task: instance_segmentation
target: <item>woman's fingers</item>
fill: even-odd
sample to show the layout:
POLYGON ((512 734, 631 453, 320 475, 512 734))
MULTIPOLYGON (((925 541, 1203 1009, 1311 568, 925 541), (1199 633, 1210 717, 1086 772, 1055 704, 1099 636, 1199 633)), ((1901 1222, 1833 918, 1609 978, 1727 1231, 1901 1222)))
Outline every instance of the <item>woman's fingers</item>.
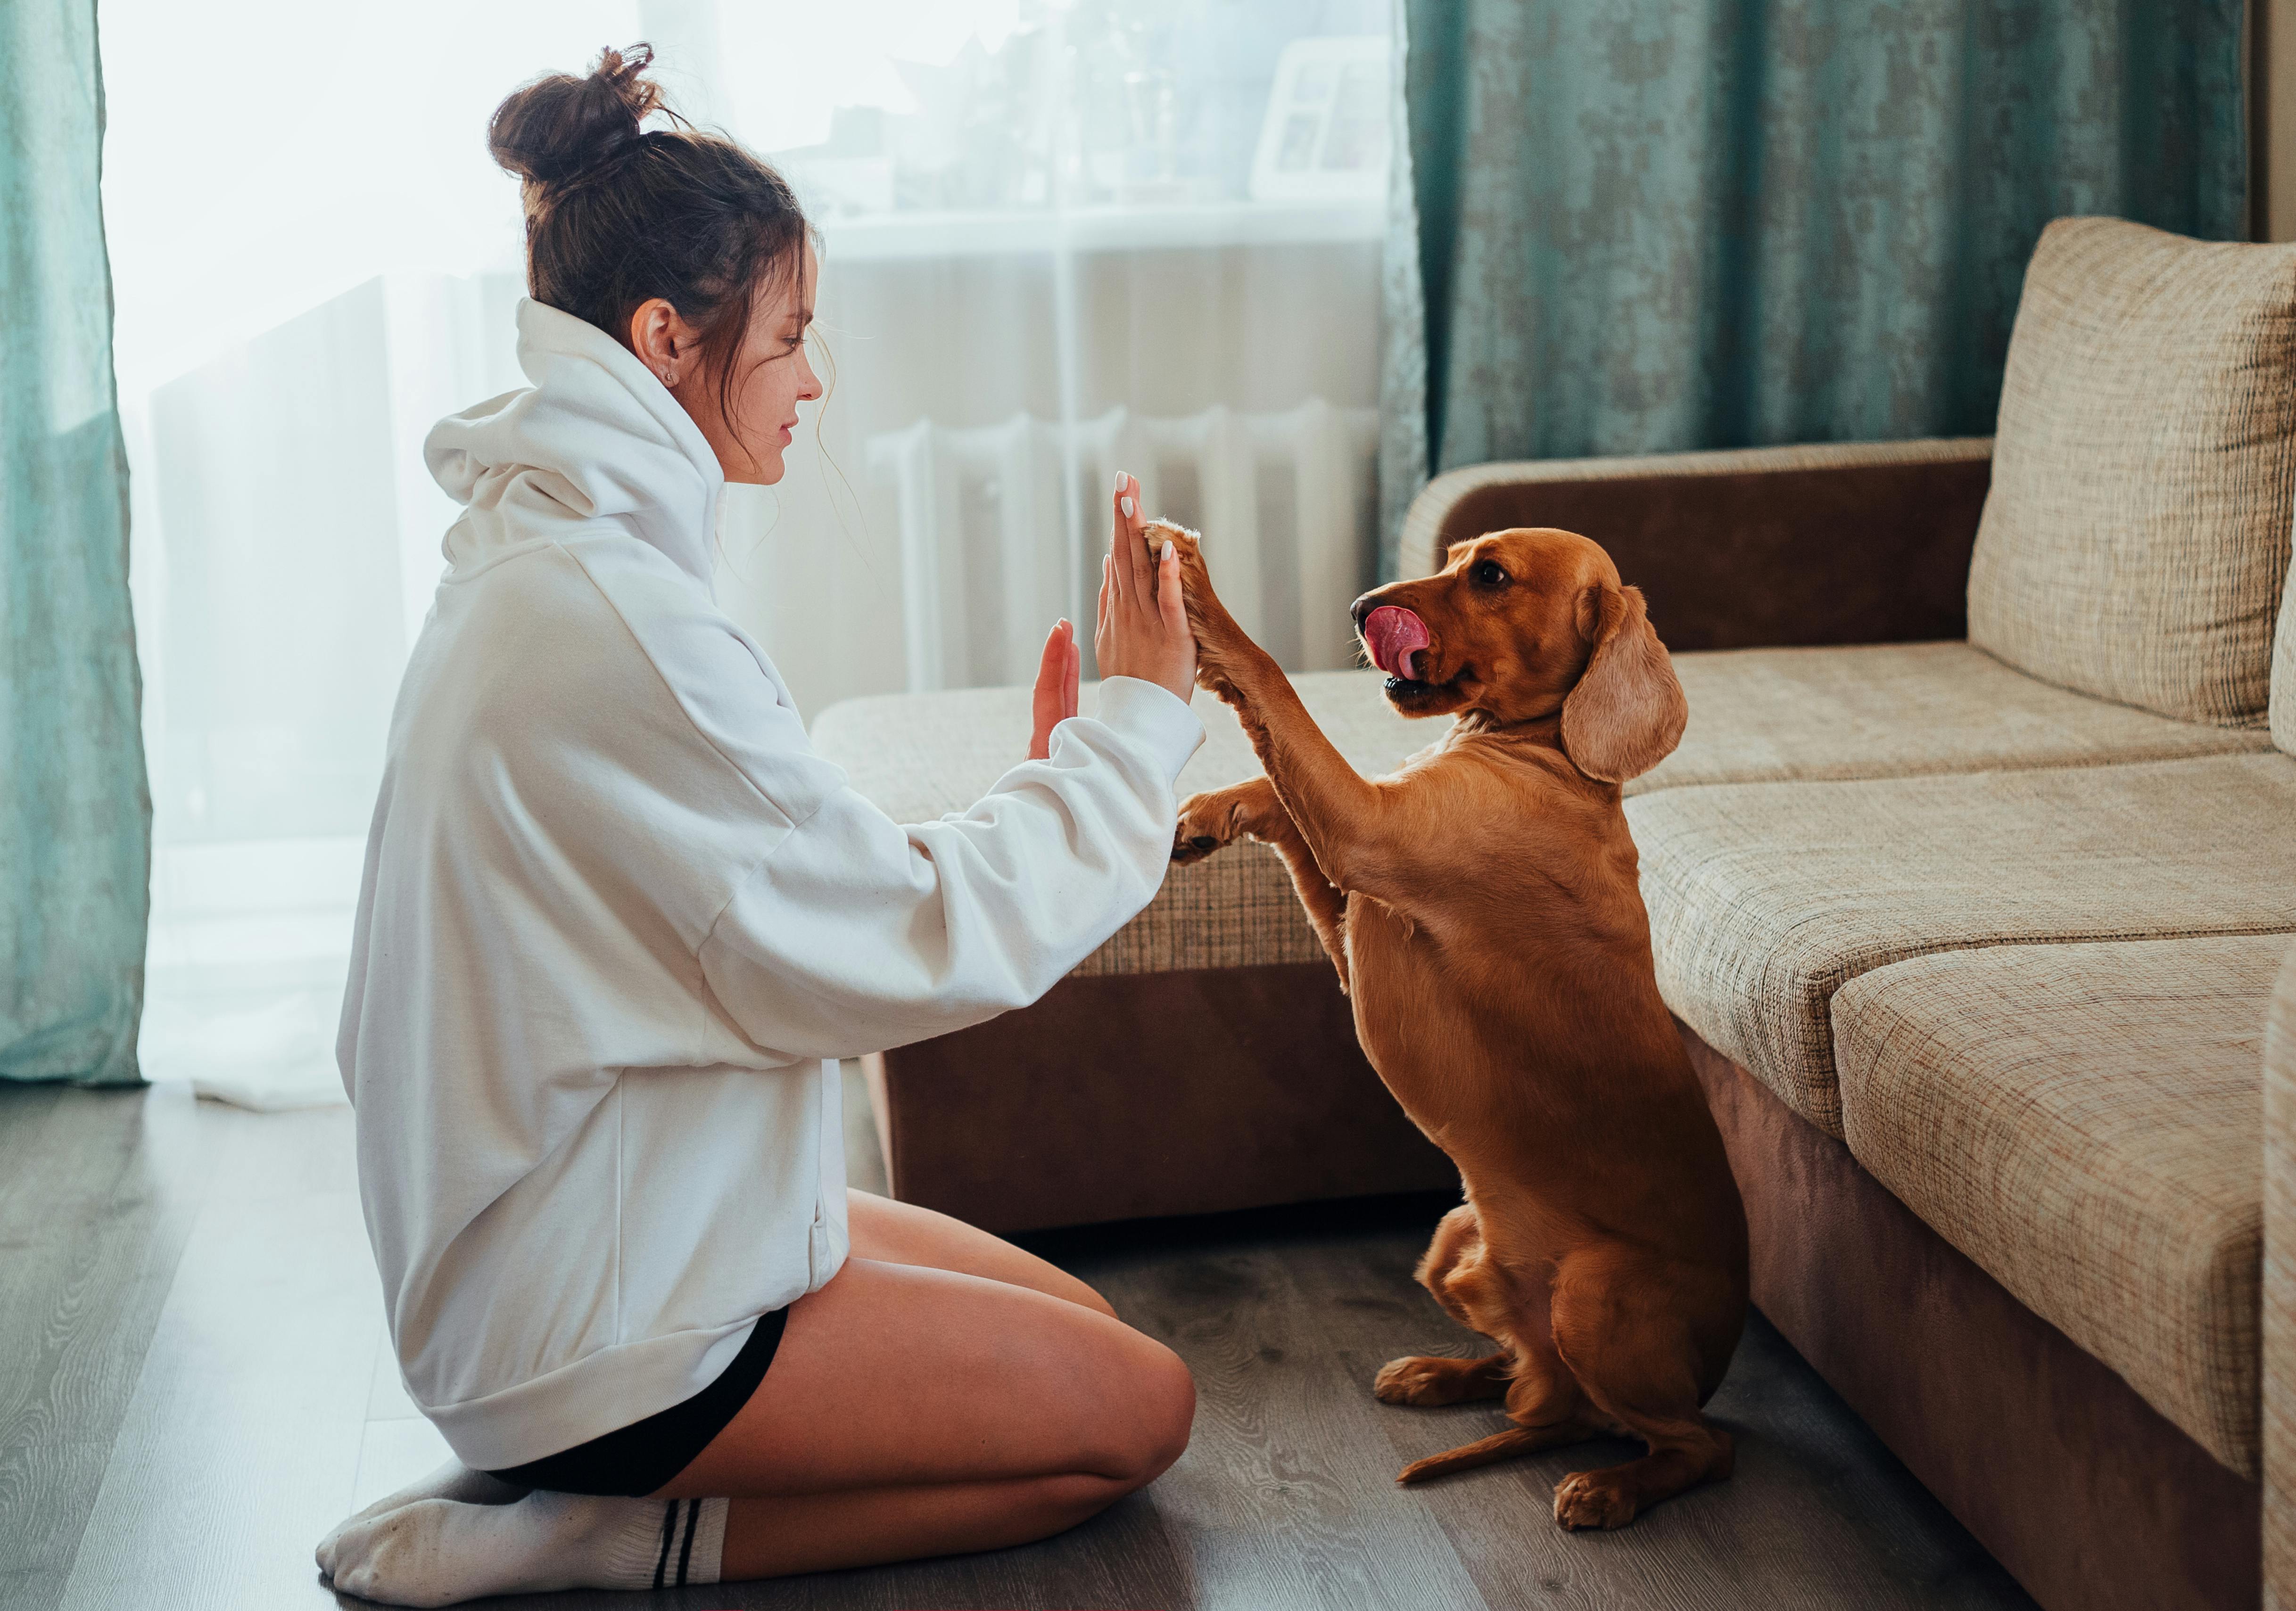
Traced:
POLYGON ((1168 633, 1188 631, 1180 573, 1180 565, 1175 544, 1168 537, 1161 546, 1157 569, 1157 601, 1159 611, 1168 633))
POLYGON ((1048 758, 1050 733, 1058 722, 1075 713, 1076 700, 1073 628, 1064 618, 1054 625, 1045 643, 1032 698, 1032 732, 1027 757, 1030 759, 1048 758))
MULTIPOLYGON (((1158 605, 1166 641, 1175 657, 1181 691, 1193 683, 1197 660, 1195 640, 1187 618, 1182 587, 1180 564, 1175 545, 1168 538, 1162 546, 1158 568, 1158 605)), ((1179 698, 1187 699, 1185 691, 1179 691, 1179 698)))
POLYGON ((1128 474, 1119 477, 1118 504, 1120 529, 1119 548, 1120 573, 1128 580, 1128 600, 1144 611, 1152 608, 1152 568, 1149 560, 1144 537, 1145 518, 1139 506, 1137 480, 1128 474))
POLYGON ((1062 682, 1062 720, 1071 718, 1078 715, 1081 658, 1081 647, 1076 639, 1073 627, 1070 626, 1066 638, 1065 668, 1062 682))
POLYGON ((1130 601, 1134 574, 1127 560, 1127 550, 1139 545, 1133 524, 1137 513, 1137 497, 1128 473, 1119 470, 1116 476, 1111 508, 1112 518, 1110 555, 1113 562, 1110 574, 1115 587, 1117 602, 1120 605, 1130 601))
POLYGON ((1098 674, 1103 678, 1114 674, 1113 669, 1117 663, 1111 631, 1111 558, 1104 552, 1102 558, 1102 578, 1097 596, 1095 650, 1098 674))

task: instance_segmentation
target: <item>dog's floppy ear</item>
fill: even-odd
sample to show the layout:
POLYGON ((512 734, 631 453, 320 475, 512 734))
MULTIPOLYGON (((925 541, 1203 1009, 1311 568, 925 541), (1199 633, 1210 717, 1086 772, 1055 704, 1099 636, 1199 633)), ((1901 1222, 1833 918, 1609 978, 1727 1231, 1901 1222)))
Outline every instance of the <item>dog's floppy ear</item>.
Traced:
POLYGON ((1562 708, 1561 734, 1565 752, 1583 773, 1600 781, 1620 783, 1651 770, 1676 748, 1686 724, 1688 706, 1667 652, 1648 621, 1644 596, 1637 587, 1613 588, 1605 585, 1587 588, 1577 600, 1576 617, 1579 635, 1594 646, 1587 667, 1562 708))

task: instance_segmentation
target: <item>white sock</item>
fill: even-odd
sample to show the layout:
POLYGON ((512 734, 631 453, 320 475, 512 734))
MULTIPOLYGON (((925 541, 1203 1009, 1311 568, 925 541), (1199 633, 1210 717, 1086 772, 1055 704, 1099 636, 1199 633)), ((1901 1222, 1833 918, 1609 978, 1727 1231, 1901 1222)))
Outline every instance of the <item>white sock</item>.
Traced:
POLYGON ((729 1501, 721 1498, 671 1501, 586 1496, 537 1491, 510 1504, 488 1504, 429 1497, 346 1525, 336 1538, 330 1586, 340 1591, 389 1604, 436 1607, 490 1595, 582 1588, 642 1589, 718 1582, 729 1501))
POLYGON ((523 1498, 530 1490, 508 1484, 488 1474, 467 1468, 456 1460, 450 1460, 422 1478, 373 1503, 333 1528, 322 1541, 314 1554, 323 1575, 332 1575, 337 1542, 348 1529, 424 1499, 443 1499, 480 1505, 504 1505, 523 1498))

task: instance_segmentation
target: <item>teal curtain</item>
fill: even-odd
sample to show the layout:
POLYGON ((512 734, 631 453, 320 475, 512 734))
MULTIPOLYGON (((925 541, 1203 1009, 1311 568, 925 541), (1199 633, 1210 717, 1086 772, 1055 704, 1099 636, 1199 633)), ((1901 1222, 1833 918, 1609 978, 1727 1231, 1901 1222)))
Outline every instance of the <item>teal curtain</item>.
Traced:
POLYGON ((1390 570, 1401 509, 1430 471, 1496 460, 1990 432, 2021 273, 2044 224, 2062 214, 2113 214, 2202 238, 2240 237, 2247 188, 2240 0, 1399 0, 1401 123, 1389 255, 1382 471, 1390 570))
POLYGON ((94 0, 0 0, 0 1077, 135 1084, 148 902, 150 806, 139 728, 140 685, 127 587, 126 470, 111 366, 111 296, 98 187, 103 116, 94 0))

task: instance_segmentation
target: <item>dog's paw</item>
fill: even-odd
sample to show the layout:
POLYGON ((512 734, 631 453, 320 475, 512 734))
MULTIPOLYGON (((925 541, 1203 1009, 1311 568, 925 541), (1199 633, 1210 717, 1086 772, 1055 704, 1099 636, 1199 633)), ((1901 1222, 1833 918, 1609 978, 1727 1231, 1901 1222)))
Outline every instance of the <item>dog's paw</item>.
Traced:
POLYGON ((1236 835, 1231 806, 1214 791, 1192 797, 1179 808, 1171 856, 1174 864, 1186 864, 1200 861, 1231 842, 1236 835))
POLYGON ((1390 1362, 1378 1371, 1372 1386, 1375 1397, 1383 1402, 1420 1407, 1439 1406, 1457 1402, 1464 1396, 1462 1377, 1471 1362, 1435 1356, 1409 1356, 1390 1362))
POLYGON ((1234 682, 1228 665, 1234 658, 1249 650, 1251 643, 1219 601, 1202 553, 1201 535, 1172 522, 1160 519, 1149 522, 1143 534, 1152 563, 1160 560, 1162 546, 1168 539, 1174 546, 1187 618, 1197 644, 1198 685, 1225 699, 1233 699, 1234 682))
POLYGON ((1170 858, 1173 865, 1188 865, 1203 859, 1220 847, 1220 842, 1209 836, 1190 837, 1184 833, 1177 833, 1170 858))
POLYGON ((1571 1474, 1555 1486, 1554 1517, 1559 1525, 1569 1530, 1621 1528, 1635 1519, 1638 1507, 1630 1484, 1613 1469, 1599 1469, 1571 1474))
POLYGON ((1181 567, 1184 583, 1206 577, 1201 555, 1201 534, 1167 519, 1159 518, 1147 522, 1144 527, 1143 537, 1151 562, 1160 561, 1163 544, 1168 541, 1172 543, 1181 567))

